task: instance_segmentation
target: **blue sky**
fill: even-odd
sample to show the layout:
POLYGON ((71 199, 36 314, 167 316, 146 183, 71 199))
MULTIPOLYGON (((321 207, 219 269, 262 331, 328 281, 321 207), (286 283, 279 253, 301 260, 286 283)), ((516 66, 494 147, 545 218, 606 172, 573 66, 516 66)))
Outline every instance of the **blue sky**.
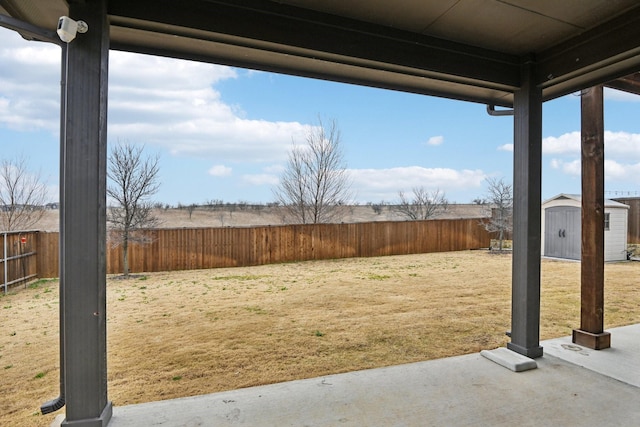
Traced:
MULTIPOLYGON (((466 203, 486 194, 486 177, 497 177, 512 182, 513 118, 488 116, 484 105, 241 69, 111 51, 110 70, 108 144, 120 141, 144 145, 146 154, 160 156, 160 189, 154 199, 161 203, 178 204, 203 203, 208 200, 270 202, 292 143, 302 143, 306 132, 321 118, 338 122, 355 202, 397 202, 400 189, 408 193, 417 186, 444 191, 451 202, 466 203)), ((58 200, 60 49, 53 45, 24 41, 14 32, 0 28, 0 159, 26 158, 31 171, 40 173, 50 189, 51 201, 58 200)), ((574 94, 544 104, 543 116, 543 200, 560 193, 580 193, 580 98, 574 94)), ((607 196, 640 195, 640 97, 605 90, 605 168, 607 196)))

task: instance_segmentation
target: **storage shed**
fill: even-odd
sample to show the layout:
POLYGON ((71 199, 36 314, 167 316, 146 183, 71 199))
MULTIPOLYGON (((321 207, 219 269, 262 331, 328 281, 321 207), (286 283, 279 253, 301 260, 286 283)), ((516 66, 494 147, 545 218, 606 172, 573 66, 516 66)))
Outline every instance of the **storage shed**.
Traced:
MULTIPOLYGON (((579 260, 581 256, 581 195, 561 194, 542 202, 542 252, 544 256, 579 260)), ((605 261, 619 261, 627 259, 627 227, 629 206, 612 200, 606 199, 605 204, 605 228, 604 245, 605 261)))

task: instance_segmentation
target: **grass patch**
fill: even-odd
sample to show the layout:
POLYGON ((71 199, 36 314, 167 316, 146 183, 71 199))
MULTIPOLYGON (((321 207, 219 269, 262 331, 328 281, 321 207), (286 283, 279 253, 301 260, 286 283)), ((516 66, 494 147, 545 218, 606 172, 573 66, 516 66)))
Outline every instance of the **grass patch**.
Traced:
POLYGON ((254 313, 259 315, 263 315, 268 314, 268 312, 262 308, 257 306, 249 306, 243 308, 249 312, 254 313))
POLYGON ((390 279, 392 277, 388 275, 370 274, 369 274, 367 278, 369 280, 375 280, 377 281, 390 279))
POLYGON ((29 282, 28 288, 31 289, 36 289, 40 287, 44 284, 50 283, 53 282, 57 282, 58 279, 39 279, 30 283, 29 282))
POLYGON ((221 276, 217 276, 210 278, 213 280, 229 280, 242 281, 257 280, 262 279, 267 277, 269 276, 261 275, 254 275, 249 274, 245 275, 235 275, 221 276))

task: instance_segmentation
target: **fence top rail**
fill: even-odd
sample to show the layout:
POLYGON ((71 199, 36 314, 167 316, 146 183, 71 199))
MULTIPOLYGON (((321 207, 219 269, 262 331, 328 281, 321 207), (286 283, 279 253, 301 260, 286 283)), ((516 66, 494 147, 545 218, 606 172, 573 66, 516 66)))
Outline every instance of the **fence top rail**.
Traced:
MULTIPOLYGON (((480 222, 485 221, 490 217, 467 217, 463 218, 439 218, 423 220, 395 220, 373 221, 369 221, 342 223, 309 223, 305 224, 301 223, 277 224, 252 225, 240 226, 231 226, 215 227, 209 226, 197 227, 160 227, 139 229, 135 231, 161 231, 184 230, 226 229, 224 230, 235 229, 268 228, 282 228, 296 226, 300 227, 301 226, 311 227, 316 226, 327 226, 365 224, 375 224, 379 225, 386 224, 409 223, 435 222, 456 221, 476 221, 480 222)), ((110 229, 107 231, 118 231, 115 229, 110 229)), ((52 233, 58 233, 56 231, 52 233)))
POLYGON ((38 233, 42 231, 38 230, 16 230, 14 231, 0 231, 0 234, 5 235, 21 234, 34 233, 38 233))

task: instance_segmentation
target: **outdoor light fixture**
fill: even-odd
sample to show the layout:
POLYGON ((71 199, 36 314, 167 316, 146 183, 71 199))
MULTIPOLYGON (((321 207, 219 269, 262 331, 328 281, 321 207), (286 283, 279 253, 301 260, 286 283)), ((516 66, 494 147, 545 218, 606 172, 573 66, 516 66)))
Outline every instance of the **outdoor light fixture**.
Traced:
POLYGON ((75 39, 77 33, 86 33, 88 29, 88 25, 84 21, 80 20, 76 21, 66 16, 63 16, 59 18, 57 29, 57 33, 60 38, 63 42, 69 43, 75 39))

